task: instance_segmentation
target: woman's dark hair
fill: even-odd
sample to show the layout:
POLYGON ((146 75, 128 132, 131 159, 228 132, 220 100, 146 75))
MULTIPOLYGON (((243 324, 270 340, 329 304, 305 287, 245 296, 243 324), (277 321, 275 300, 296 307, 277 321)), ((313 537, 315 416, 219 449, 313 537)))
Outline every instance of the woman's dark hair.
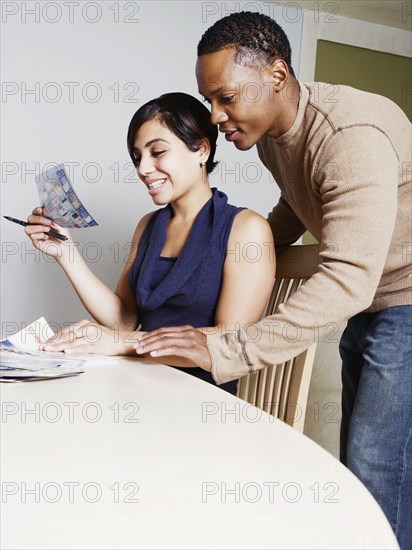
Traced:
POLYGON ((127 147, 134 165, 138 165, 134 148, 135 137, 140 127, 149 120, 156 119, 183 141, 189 150, 194 152, 199 150, 201 140, 208 139, 210 146, 210 154, 206 164, 207 174, 211 173, 217 164, 214 160, 218 130, 211 122, 211 113, 199 100, 188 94, 179 92, 165 94, 144 104, 134 115, 130 123, 127 136, 127 147))
POLYGON ((291 49, 289 41, 283 29, 270 17, 260 13, 243 11, 238 13, 233 13, 219 20, 205 31, 199 43, 197 51, 198 56, 215 53, 225 49, 234 48, 236 52, 234 60, 236 64, 258 69, 272 62, 277 58, 281 58, 287 63, 290 73, 295 77, 291 64, 291 49))

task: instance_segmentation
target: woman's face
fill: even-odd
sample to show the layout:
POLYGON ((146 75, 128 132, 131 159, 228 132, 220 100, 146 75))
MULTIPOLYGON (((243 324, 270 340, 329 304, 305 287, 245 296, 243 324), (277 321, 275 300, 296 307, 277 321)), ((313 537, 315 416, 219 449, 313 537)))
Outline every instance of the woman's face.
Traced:
POLYGON ((203 149, 192 153, 187 147, 174 133, 160 123, 156 118, 146 122, 140 127, 136 134, 134 145, 137 162, 137 171, 140 178, 146 186, 155 204, 167 204, 180 198, 202 180, 202 170, 200 164, 202 159, 206 160, 203 149))

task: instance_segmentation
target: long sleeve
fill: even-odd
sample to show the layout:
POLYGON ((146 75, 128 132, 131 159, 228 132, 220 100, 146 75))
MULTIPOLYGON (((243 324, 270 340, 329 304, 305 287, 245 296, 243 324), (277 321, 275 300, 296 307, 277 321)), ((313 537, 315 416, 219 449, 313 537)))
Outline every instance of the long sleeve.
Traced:
MULTIPOLYGON (((296 242, 306 230, 305 226, 292 209, 282 192, 278 202, 269 214, 267 219, 270 224, 275 243, 276 253, 279 253, 283 248, 296 242)), ((257 149, 259 157, 263 164, 270 172, 272 167, 270 159, 268 159, 265 153, 265 149, 261 142, 257 142, 257 149)))
POLYGON ((306 229, 302 223, 291 208, 284 196, 281 194, 278 204, 274 207, 272 211, 268 216, 268 221, 271 227, 275 242, 275 247, 277 253, 283 248, 296 242, 305 231, 306 229))
POLYGON ((249 329, 207 336, 207 342, 212 360, 212 374, 218 384, 237 378, 254 371, 292 358, 307 348, 314 342, 329 336, 338 324, 368 307, 372 302, 383 271, 391 240, 397 213, 398 158, 388 137, 380 130, 370 125, 358 125, 339 130, 322 147, 313 164, 312 183, 315 192, 322 197, 322 227, 320 245, 320 264, 318 270, 286 303, 281 305, 276 314, 266 318, 249 329))

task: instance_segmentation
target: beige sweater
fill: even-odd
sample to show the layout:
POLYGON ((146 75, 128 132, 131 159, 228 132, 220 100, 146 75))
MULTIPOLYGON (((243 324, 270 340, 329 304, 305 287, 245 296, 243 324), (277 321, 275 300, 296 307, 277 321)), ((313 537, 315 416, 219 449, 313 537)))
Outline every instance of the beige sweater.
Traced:
POLYGON ((330 328, 364 310, 378 311, 388 307, 412 303, 412 230, 411 226, 412 132, 411 124, 402 110, 387 98, 348 87, 316 83, 305 85, 300 82, 301 94, 296 118, 290 130, 278 138, 263 137, 257 145, 260 158, 273 175, 281 191, 281 199, 268 217, 277 247, 295 242, 307 228, 320 242, 320 264, 318 270, 276 314, 262 320, 256 327, 249 342, 245 332, 209 335, 206 340, 212 359, 212 374, 217 383, 223 383, 259 369, 290 359, 309 347, 318 338, 330 334, 330 328), (283 336, 289 324, 300 327, 298 341, 292 342, 283 336))

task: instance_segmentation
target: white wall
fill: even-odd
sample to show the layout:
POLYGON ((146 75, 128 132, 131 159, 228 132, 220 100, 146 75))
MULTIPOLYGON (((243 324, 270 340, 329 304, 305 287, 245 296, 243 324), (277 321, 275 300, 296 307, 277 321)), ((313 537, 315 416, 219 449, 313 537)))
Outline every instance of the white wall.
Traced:
MULTIPOLYGON (((275 18, 283 27, 291 41, 294 67, 298 69, 302 14, 291 9, 260 2, 125 2, 121 1, 79 2, 6 2, 1 2, 2 16, 2 214, 24 219, 39 202, 33 174, 44 169, 49 162, 69 162, 73 184, 81 199, 99 223, 99 227, 74 231, 82 252, 95 272, 110 286, 114 287, 127 254, 126 250, 137 222, 153 205, 143 185, 133 176, 126 148, 126 131, 133 113, 147 100, 169 91, 185 91, 198 97, 194 71, 197 43, 207 28, 231 11, 259 11, 275 18)), ((43 315, 55 328, 88 316, 58 266, 34 250, 20 227, 1 219, 2 260, 1 301, 2 334, 3 338, 43 315)), ((232 203, 247 206, 265 215, 277 201, 278 191, 269 174, 258 160, 255 149, 244 154, 219 138, 218 156, 223 161, 211 181, 228 194, 232 203)))

